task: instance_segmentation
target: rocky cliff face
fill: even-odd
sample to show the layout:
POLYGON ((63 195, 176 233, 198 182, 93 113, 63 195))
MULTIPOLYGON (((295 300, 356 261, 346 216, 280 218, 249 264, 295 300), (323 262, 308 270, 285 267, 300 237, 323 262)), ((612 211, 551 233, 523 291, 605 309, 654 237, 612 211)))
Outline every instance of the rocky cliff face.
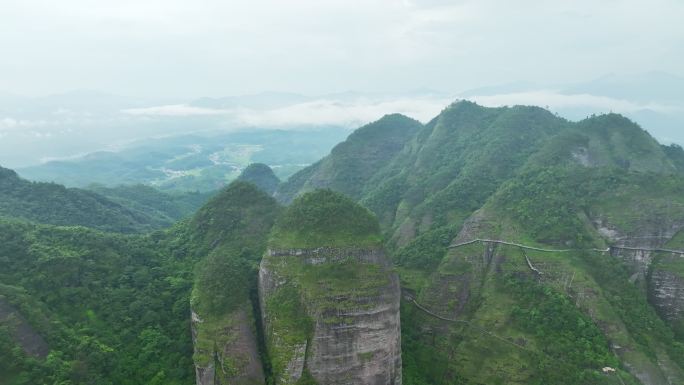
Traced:
MULTIPOLYGON (((662 269, 654 269, 650 278, 650 300, 660 315, 671 324, 676 327, 684 321, 684 277, 680 274, 662 269)), ((677 256, 674 258, 681 258, 677 256)))
POLYGON ((189 224, 185 240, 189 251, 203 257, 196 266, 195 280, 190 303, 192 310, 192 335, 194 351, 193 359, 196 371, 196 384, 201 385, 257 385, 266 383, 257 341, 258 329, 255 321, 259 315, 255 311, 251 293, 256 291, 259 260, 266 249, 266 240, 275 218, 280 211, 276 202, 254 184, 237 181, 222 191, 198 212, 189 224))
POLYGON ((612 255, 623 260, 635 275, 632 280, 645 279, 649 268, 656 253, 647 250, 662 248, 684 227, 684 221, 673 221, 657 218, 642 218, 629 224, 632 228, 628 230, 622 229, 604 218, 595 218, 593 223, 598 232, 613 246, 619 247, 612 251, 612 255), (640 250, 620 249, 620 247, 639 249, 646 249, 640 250))
POLYGON ((309 376, 319 384, 337 384, 398 385, 402 384, 399 304, 400 290, 397 276, 391 269, 381 248, 356 249, 352 248, 305 249, 269 250, 262 261, 259 276, 259 287, 267 346, 272 363, 276 384, 294 384, 304 376, 309 376))
POLYGON ((252 326, 251 314, 242 308, 218 320, 204 320, 192 310, 192 335, 195 354, 196 385, 227 385, 239 384, 250 385, 265 384, 265 379, 261 361, 259 357, 257 343, 252 326))
POLYGON ((199 330, 203 321, 193 309, 191 312, 191 329, 194 352, 195 352, 195 362, 196 384, 199 385, 215 385, 215 372, 214 353, 213 349, 208 350, 202 349, 199 345, 199 330), (198 362, 197 357, 200 355, 209 357, 209 359, 198 362))
MULTIPOLYGON (((653 342, 648 348, 658 352, 657 357, 647 356, 635 338, 636 331, 625 326, 625 322, 613 307, 612 298, 603 294, 610 289, 583 267, 580 253, 562 252, 542 252, 494 242, 470 242, 475 239, 489 239, 520 242, 518 230, 489 207, 472 214, 450 244, 462 246, 451 249, 435 271, 406 297, 411 303, 415 300, 418 305, 405 308, 403 327, 416 330, 407 343, 406 353, 432 351, 430 361, 437 362, 431 371, 447 367, 442 374, 448 379, 442 383, 457 382, 454 372, 477 383, 492 383, 525 384, 531 381, 530 373, 525 368, 536 367, 539 357, 519 356, 519 349, 546 350, 536 335, 514 323, 518 321, 516 314, 507 312, 514 307, 542 309, 537 301, 523 305, 521 297, 515 297, 506 286, 506 282, 536 282, 525 290, 530 290, 536 285, 568 299, 565 303, 570 314, 578 310, 587 317, 583 322, 590 322, 600 331, 610 352, 622 364, 621 378, 645 385, 660 385, 680 383, 683 379, 681 370, 665 352, 659 342, 653 342), (462 324, 484 326, 487 338, 464 331, 462 324), (449 361, 439 364, 441 357, 450 357, 449 361), (460 341, 457 346, 446 341, 460 341), (487 345, 486 352, 480 349, 487 345)), ((620 258, 634 262, 635 269, 650 277, 650 282, 662 282, 658 289, 663 306, 668 309, 680 309, 682 292, 678 287, 683 282, 670 275, 657 276, 654 269, 636 262, 649 260, 655 267, 664 263, 660 253, 636 256, 625 250, 612 254, 598 252, 585 258, 592 260, 620 258)), ((605 223, 597 224, 604 236, 611 236, 615 244, 630 245, 668 246, 662 241, 655 241, 655 236, 672 236, 672 231, 655 228, 650 237, 628 239, 614 227, 605 223), (648 239, 650 244, 637 243, 648 239)), ((534 376, 548 376, 540 367, 534 376)), ((656 271, 674 271, 670 266, 664 266, 656 271)), ((627 274, 619 278, 629 286, 627 274)), ((583 370, 582 365, 577 365, 576 372, 583 370)), ((549 250, 561 247, 543 246, 549 250)))
POLYGON ((674 328, 677 333, 684 333, 684 256, 672 253, 649 251, 659 249, 673 249, 682 250, 681 232, 684 227, 684 222, 675 217, 671 218, 655 215, 649 215, 634 224, 630 230, 626 231, 603 220, 594 220, 594 224, 600 234, 608 240, 612 246, 639 249, 644 250, 637 250, 614 248, 611 253, 615 257, 621 259, 632 272, 631 280, 647 290, 649 301, 655 308, 660 316, 674 328))
POLYGON ((648 294, 650 303, 654 306, 659 315, 672 327, 676 335, 680 336, 684 336, 684 256, 676 254, 667 254, 657 256, 650 269, 650 274, 648 278, 648 294))

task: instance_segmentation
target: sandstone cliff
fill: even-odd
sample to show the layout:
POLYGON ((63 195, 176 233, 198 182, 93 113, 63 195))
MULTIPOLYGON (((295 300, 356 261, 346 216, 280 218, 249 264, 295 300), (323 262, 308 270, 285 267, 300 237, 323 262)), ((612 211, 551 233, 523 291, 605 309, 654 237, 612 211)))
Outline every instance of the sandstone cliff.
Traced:
POLYGON ((593 221, 599 233, 612 245, 616 247, 611 252, 612 256, 623 261, 632 274, 630 280, 647 292, 649 300, 662 318, 680 335, 684 335, 684 255, 656 250, 684 250, 684 214, 681 206, 668 202, 658 205, 641 203, 638 211, 640 216, 628 222, 622 221, 615 214, 606 216, 593 221), (621 224, 615 226, 614 221, 621 224))
POLYGON ((265 378, 258 350, 257 340, 253 328, 252 314, 244 309, 240 309, 228 315, 217 319, 203 319, 196 313, 192 311, 192 335, 195 352, 196 385, 220 385, 235 384, 256 385, 265 383, 265 378))
POLYGON ((366 384, 370 385, 401 384, 401 361, 399 305, 399 283, 381 249, 351 249, 320 248, 314 249, 271 250, 262 261, 260 272, 260 293, 267 338, 277 384, 295 384, 306 371, 320 384, 366 384))
POLYGON ((402 383, 399 303, 400 299, 399 281, 381 247, 377 221, 368 211, 345 197, 328 190, 319 190, 297 198, 276 223, 269 242, 269 248, 261 262, 259 274, 259 292, 266 344, 276 385, 311 383, 331 385, 398 385, 402 383))

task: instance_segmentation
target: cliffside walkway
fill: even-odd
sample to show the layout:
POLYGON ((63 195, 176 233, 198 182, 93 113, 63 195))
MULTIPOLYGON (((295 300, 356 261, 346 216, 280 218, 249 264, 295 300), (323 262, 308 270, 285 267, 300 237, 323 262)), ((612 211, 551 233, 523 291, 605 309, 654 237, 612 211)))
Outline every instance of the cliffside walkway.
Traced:
POLYGON ((468 321, 448 318, 437 314, 432 312, 423 306, 418 303, 412 296, 405 296, 409 301, 415 305, 418 309, 431 316, 437 318, 441 320, 450 322, 455 323, 460 323, 466 325, 475 329, 481 333, 489 336, 528 352, 533 353, 539 353, 544 354, 544 353, 533 351, 523 346, 512 341, 497 335, 490 331, 480 327, 468 321))
MULTIPOLYGON (((482 333, 501 341, 514 346, 522 350, 530 353, 544 356, 556 362, 559 361, 542 351, 532 350, 510 340, 500 336, 490 331, 473 324, 472 322, 444 317, 434 313, 418 303, 412 296, 407 296, 404 297, 415 305, 420 310, 429 315, 444 321, 464 324, 477 330, 482 333)), ((616 371, 615 375, 623 385, 626 385, 620 376, 616 371)), ((617 356, 617 355, 613 350, 613 353, 617 356)))
POLYGON ((451 249, 465 246, 476 243, 491 243, 507 245, 529 250, 544 252, 555 252, 562 253, 582 251, 609 252, 614 249, 621 250, 652 252, 661 252, 677 254, 681 256, 684 255, 684 251, 661 248, 642 248, 622 246, 610 246, 605 249, 592 248, 590 249, 549 249, 530 246, 520 244, 501 240, 485 239, 478 239, 480 238, 465 242, 447 246, 447 248, 451 249))
POLYGON ((527 264, 530 269, 537 274, 541 276, 544 273, 535 267, 533 265, 526 252, 524 248, 521 248, 521 250, 525 258, 527 264))

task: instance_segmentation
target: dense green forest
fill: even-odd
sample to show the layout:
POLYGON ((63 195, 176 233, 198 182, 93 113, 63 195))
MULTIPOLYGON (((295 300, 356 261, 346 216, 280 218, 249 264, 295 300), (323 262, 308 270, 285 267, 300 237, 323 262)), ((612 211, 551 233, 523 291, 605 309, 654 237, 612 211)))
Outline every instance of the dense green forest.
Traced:
POLYGON ((189 296, 192 283, 192 258, 178 249, 171 250, 163 243, 161 234, 145 237, 107 234, 79 227, 57 227, 2 220, 0 224, 0 258, 3 268, 0 272, 0 300, 19 310, 25 322, 29 323, 33 332, 43 337, 51 349, 46 357, 32 356, 22 348, 13 346, 16 339, 11 324, 3 324, 0 330, 0 371, 3 384, 189 384, 192 380, 192 347, 189 332, 189 296))
POLYGON ((100 185, 94 185, 88 186, 88 190, 93 191, 123 206, 154 218, 159 218, 159 221, 169 226, 180 220, 190 216, 206 203, 215 193, 215 191, 203 192, 194 191, 192 192, 163 192, 151 186, 139 184, 135 185, 122 185, 114 187, 107 187, 100 185))
MULTIPOLYGON (((343 249, 384 248, 401 280, 401 336, 404 385, 489 384, 675 384, 684 382, 684 258, 670 250, 684 250, 684 151, 678 145, 662 146, 638 125, 617 114, 593 116, 576 123, 537 107, 486 108, 470 102, 454 103, 425 125, 400 115, 390 115, 357 130, 322 159, 280 183, 268 165, 250 165, 237 181, 215 193, 162 193, 148 186, 92 187, 90 191, 22 180, 12 170, 0 169, 0 355, 0 384, 129 384, 252 383, 274 383, 274 373, 285 373, 292 353, 268 348, 286 341, 311 340, 312 318, 306 308, 344 309, 332 299, 352 294, 371 298, 381 275, 371 267, 344 263, 329 266, 313 258, 305 263, 291 255, 280 260, 266 250, 317 250, 324 246, 343 249), (260 298, 259 274, 271 274, 262 261, 282 273, 281 289, 264 304, 260 298), (278 333, 265 332, 260 314, 266 307, 274 313, 278 333)), ((316 384, 316 373, 306 370, 297 383, 316 384)), ((332 324, 347 318, 340 314, 324 318, 332 324)))
POLYGON ((11 170, 0 168, 0 216, 16 218, 42 223, 67 226, 74 225, 84 226, 106 231, 126 233, 149 231, 170 225, 170 219, 135 208, 123 205, 92 191, 70 188, 52 183, 32 182, 19 178, 15 172, 11 170))

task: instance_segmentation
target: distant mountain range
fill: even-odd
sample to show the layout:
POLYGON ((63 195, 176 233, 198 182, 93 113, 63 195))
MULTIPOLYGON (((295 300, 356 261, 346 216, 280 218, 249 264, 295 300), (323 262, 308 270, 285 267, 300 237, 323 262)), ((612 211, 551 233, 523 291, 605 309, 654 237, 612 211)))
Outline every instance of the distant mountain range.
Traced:
POLYGON ((595 113, 617 112, 630 117, 664 143, 684 143, 684 103, 681 94, 684 79, 676 75, 656 72, 628 75, 609 75, 589 81, 577 83, 536 84, 528 82, 517 82, 462 91, 456 90, 449 92, 426 89, 418 89, 401 93, 373 93, 352 91, 325 95, 309 96, 294 93, 268 92, 250 95, 188 99, 149 99, 124 97, 93 91, 79 91, 43 97, 22 97, 0 93, 0 164, 14 168, 30 166, 56 159, 74 158, 102 150, 115 151, 126 147, 131 143, 151 138, 202 133, 215 134, 228 131, 261 129, 316 130, 326 127, 354 128, 376 120, 386 114, 399 112, 425 123, 454 100, 465 98, 487 106, 513 105, 518 104, 548 106, 550 110, 570 119, 577 120, 595 113))
POLYGON ((579 120, 593 114, 613 112, 625 115, 649 131, 655 137, 665 143, 684 143, 684 95, 681 91, 684 86, 684 78, 663 72, 648 72, 629 75, 607 75, 590 81, 573 84, 536 84, 528 82, 519 82, 470 90, 460 94, 460 96, 490 106, 518 104, 548 106, 551 110, 568 119, 579 120))

